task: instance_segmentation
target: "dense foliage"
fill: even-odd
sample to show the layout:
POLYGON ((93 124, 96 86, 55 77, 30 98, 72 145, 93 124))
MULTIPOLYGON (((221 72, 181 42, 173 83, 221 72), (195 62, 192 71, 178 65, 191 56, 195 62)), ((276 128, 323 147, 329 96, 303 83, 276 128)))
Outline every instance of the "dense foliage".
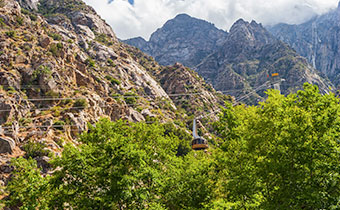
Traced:
POLYGON ((216 132, 219 136, 220 147, 210 148, 208 152, 197 151, 188 151, 190 135, 169 124, 164 125, 139 123, 113 122, 102 120, 88 133, 82 135, 79 140, 83 143, 78 147, 67 145, 61 156, 51 162, 57 168, 51 176, 42 177, 33 160, 20 158, 12 162, 15 170, 6 190, 9 194, 6 206, 20 206, 24 209, 188 209, 340 209, 340 150, 339 146, 340 122, 339 113, 340 109, 339 100, 333 95, 320 95, 316 86, 305 84, 304 90, 286 97, 274 91, 268 91, 268 99, 257 106, 229 106, 222 110, 219 121, 215 123, 216 132))

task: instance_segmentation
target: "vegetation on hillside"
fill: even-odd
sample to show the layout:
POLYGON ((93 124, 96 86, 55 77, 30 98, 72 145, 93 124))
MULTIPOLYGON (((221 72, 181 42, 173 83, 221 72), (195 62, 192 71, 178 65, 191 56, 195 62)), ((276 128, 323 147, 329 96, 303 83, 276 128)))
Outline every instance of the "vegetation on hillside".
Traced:
POLYGON ((78 209, 336 209, 340 207, 340 184, 339 165, 340 157, 339 136, 340 132, 339 101, 333 94, 321 96, 317 87, 305 83, 304 90, 286 97, 273 90, 268 91, 268 99, 257 106, 229 106, 222 110, 219 121, 215 123, 215 131, 219 138, 220 145, 206 152, 189 150, 190 135, 169 124, 128 123, 123 121, 113 122, 102 120, 88 133, 84 133, 79 140, 82 144, 78 148, 71 145, 65 146, 62 156, 54 159, 51 164, 57 169, 50 176, 42 177, 34 161, 21 158, 13 160, 14 173, 5 191, 9 195, 5 204, 9 206, 18 206, 22 209, 63 209, 67 208, 78 209))

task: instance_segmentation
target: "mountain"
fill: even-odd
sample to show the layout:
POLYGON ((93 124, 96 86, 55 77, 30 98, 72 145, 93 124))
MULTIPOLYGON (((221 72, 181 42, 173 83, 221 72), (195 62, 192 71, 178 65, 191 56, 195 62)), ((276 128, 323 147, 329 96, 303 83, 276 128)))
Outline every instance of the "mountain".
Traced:
MULTIPOLYGON (((287 94, 301 88, 303 83, 306 82, 317 84, 322 90, 327 91, 327 86, 332 85, 318 75, 318 72, 309 65, 305 58, 301 57, 287 45, 276 39, 260 24, 257 24, 254 20, 250 23, 240 19, 231 28, 229 34, 224 44, 214 53, 205 58, 196 68, 198 73, 211 82, 217 90, 228 91, 234 91, 233 95, 237 96, 253 90, 269 81, 268 75, 275 73, 279 73, 279 78, 286 80, 281 83, 281 93, 287 94)), ((270 86, 267 86, 263 89, 266 89, 270 86)))
POLYGON ((193 67, 200 63, 202 59, 213 52, 215 48, 222 45, 227 34, 225 31, 218 29, 212 24, 206 21, 194 18, 186 14, 178 14, 175 18, 168 21, 162 27, 152 34, 150 40, 146 41, 140 37, 123 41, 130 45, 137 47, 149 55, 155 58, 161 65, 171 65, 177 62, 180 62, 186 66, 193 67))
MULTIPOLYGON (((101 118, 107 118, 111 120, 123 119, 134 122, 143 121, 150 123, 159 122, 167 122, 183 128, 189 132, 192 119, 196 116, 216 111, 224 100, 231 99, 218 93, 199 76, 193 71, 181 65, 166 67, 160 65, 151 58, 139 50, 120 42, 108 24, 90 7, 80 0, 17 0, 0 1, 0 164, 0 186, 5 183, 11 170, 8 166, 10 158, 20 156, 30 151, 31 146, 37 143, 58 154, 66 143, 78 144, 77 139, 80 133, 88 130, 88 124, 94 124, 101 118)), ((49 157, 37 157, 38 165, 45 161, 49 157)))
MULTIPOLYGON (((297 54, 292 48, 280 41, 272 35, 260 24, 253 21, 249 23, 241 19, 236 22, 231 28, 229 33, 223 32, 207 22, 183 14, 177 16, 173 19, 166 22, 163 27, 152 34, 151 38, 148 42, 141 38, 126 40, 125 42, 139 48, 148 54, 153 56, 158 62, 165 64, 172 64, 176 62, 181 62, 189 67, 194 69, 218 90, 223 91, 237 97, 240 97, 251 92, 260 86, 262 86, 264 90, 270 87, 267 83, 271 82, 271 78, 266 77, 274 73, 279 73, 281 79, 285 80, 281 86, 282 93, 286 94, 301 88, 304 82, 308 82, 319 85, 320 89, 324 92, 328 92, 328 86, 333 86, 328 80, 321 77, 319 72, 314 69, 305 59, 297 54), (219 36, 208 36, 211 34, 217 34, 218 31, 219 36), (204 48, 204 53, 198 53, 204 48)), ((263 91, 258 95, 252 96, 249 102, 260 100, 263 95, 263 91)))
POLYGON ((269 28, 268 29, 274 36, 290 45, 301 55, 307 58, 310 63, 328 77, 336 86, 340 86, 340 21, 339 23, 340 15, 340 1, 338 7, 338 8, 320 16, 315 17, 309 21, 305 23, 297 25, 279 24, 269 28))

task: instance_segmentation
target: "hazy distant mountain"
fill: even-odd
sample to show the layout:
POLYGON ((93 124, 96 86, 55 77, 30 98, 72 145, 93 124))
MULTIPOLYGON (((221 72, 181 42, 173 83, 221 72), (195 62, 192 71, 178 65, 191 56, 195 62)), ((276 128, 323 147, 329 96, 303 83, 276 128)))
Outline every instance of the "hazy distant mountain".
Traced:
POLYGON ((298 25, 279 24, 269 29, 276 37, 292 46, 299 54, 307 58, 312 65, 326 75, 336 86, 340 85, 340 1, 338 8, 324 15, 316 17, 305 23, 298 25))

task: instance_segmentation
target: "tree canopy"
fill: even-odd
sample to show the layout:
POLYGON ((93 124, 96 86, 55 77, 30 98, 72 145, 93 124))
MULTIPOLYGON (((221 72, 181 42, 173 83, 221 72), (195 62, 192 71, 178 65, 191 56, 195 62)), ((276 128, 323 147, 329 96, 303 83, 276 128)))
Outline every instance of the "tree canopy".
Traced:
POLYGON ((288 96, 280 95, 276 90, 269 90, 267 100, 256 106, 241 105, 234 107, 229 103, 221 112, 219 121, 214 124, 217 144, 210 148, 208 152, 198 151, 189 151, 190 134, 170 124, 127 123, 123 121, 113 122, 102 120, 88 133, 82 134, 79 140, 82 144, 77 147, 67 144, 61 156, 54 159, 51 164, 55 167, 55 171, 49 176, 42 177, 34 160, 21 158, 13 160, 14 172, 6 190, 9 195, 6 201, 6 206, 18 206, 22 209, 109 209, 336 209, 340 207, 340 149, 339 145, 340 123, 339 113, 340 109, 339 100, 332 94, 322 96, 316 86, 305 84, 304 89, 288 96))

